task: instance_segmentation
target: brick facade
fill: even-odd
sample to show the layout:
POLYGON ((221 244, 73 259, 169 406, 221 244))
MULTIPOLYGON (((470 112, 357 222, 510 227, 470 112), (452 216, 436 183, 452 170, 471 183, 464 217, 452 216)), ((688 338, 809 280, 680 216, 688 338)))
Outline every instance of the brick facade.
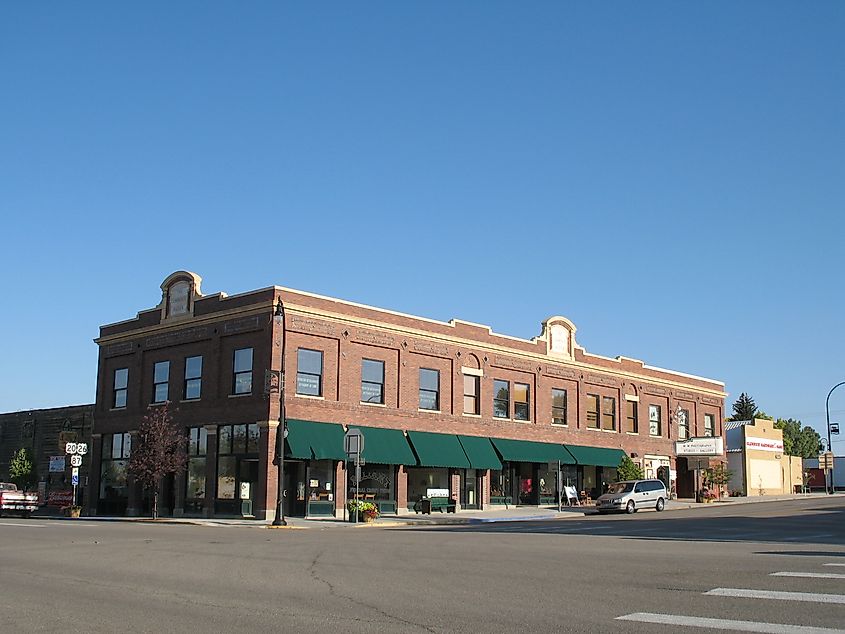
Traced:
MULTIPOLYGON (((311 421, 594 446, 619 449, 641 461, 644 456, 666 457, 675 469, 674 446, 679 431, 673 415, 679 407, 690 412, 689 435, 704 435, 704 414, 713 416, 716 435, 722 434, 725 392, 723 383, 644 365, 640 360, 591 355, 576 343, 574 325, 561 316, 544 321, 541 335, 529 340, 496 334, 488 327, 460 321, 439 322, 275 286, 234 296, 200 294, 198 275, 177 271, 162 284, 162 302, 156 308, 139 313, 135 319, 101 327, 95 430, 100 435, 134 430, 153 398, 153 368, 157 361, 170 361, 169 392, 175 419, 185 427, 259 423, 261 433, 259 473, 253 502, 256 517, 274 508, 276 471, 272 460, 279 400, 264 395, 264 370, 281 370, 281 350, 285 350, 286 389, 285 398, 286 418, 311 421), (322 394, 318 397, 297 395, 297 351, 301 348, 322 351, 322 394), (361 403, 361 366, 363 358, 384 362, 384 404, 361 403), (253 348, 252 391, 246 396, 233 396, 233 351, 243 348, 253 348), (614 398, 615 430, 589 429, 587 425, 587 395, 614 398), (439 412, 420 410, 419 369, 437 369, 440 379, 439 412), (202 394, 199 400, 182 399, 185 358, 202 355, 202 394), (511 392, 509 419, 493 417, 493 380, 509 381, 511 392), (464 375, 480 376, 480 415, 464 415, 464 375), (567 390, 566 425, 552 425, 551 401, 552 388, 567 390), (529 385, 528 421, 513 419, 514 384, 529 385), (129 368, 125 407, 114 408, 115 369, 129 368), (662 425, 660 436, 649 435, 649 405, 661 405, 662 425), (637 404, 638 433, 625 432, 628 401, 637 404), (274 307, 280 297, 285 307, 284 331, 273 319, 274 307)), ((404 469, 397 469, 397 498, 405 492, 404 469)), ((460 490, 460 475, 450 475, 450 488, 460 490)), ((212 466, 207 466, 209 496, 213 487, 212 466)), ((336 502, 341 507, 343 490, 338 486, 336 502)), ((489 490, 479 491, 482 502, 489 500, 489 490)), ((205 513, 214 514, 211 502, 205 513)))

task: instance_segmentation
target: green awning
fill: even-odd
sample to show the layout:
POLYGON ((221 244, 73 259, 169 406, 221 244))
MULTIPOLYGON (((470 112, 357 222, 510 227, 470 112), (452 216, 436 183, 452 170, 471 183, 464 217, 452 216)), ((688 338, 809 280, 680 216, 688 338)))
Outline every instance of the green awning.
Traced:
POLYGON ((408 437, 418 457, 418 465, 428 467, 439 467, 470 468, 470 464, 461 444, 455 435, 413 431, 408 431, 408 437))
POLYGON ((559 461, 563 464, 576 464, 571 454, 560 444, 492 438, 492 442, 504 461, 521 462, 546 463, 559 461))
POLYGON ((312 459, 312 454, 310 440, 310 426, 313 424, 307 421, 291 419, 287 420, 288 435, 285 440, 286 446, 285 457, 304 459, 312 459))
POLYGON ((321 459, 342 460, 346 457, 343 448, 343 442, 344 432, 342 426, 338 424, 316 422, 293 419, 287 419, 288 435, 286 441, 286 456, 291 458, 310 459, 321 459))
POLYGON ((367 464, 398 464, 415 466, 417 461, 402 430, 367 427, 349 424, 348 428, 358 428, 364 436, 364 449, 362 456, 367 464))
POLYGON ((612 449, 596 447, 571 445, 564 445, 574 457, 578 465, 587 465, 607 467, 617 467, 624 456, 626 455, 624 451, 620 449, 612 449))
POLYGON ((320 460, 326 459, 331 460, 346 460, 346 455, 344 449, 344 432, 343 428, 340 424, 320 423, 312 422, 311 448, 315 459, 320 460))
POLYGON ((471 468, 478 469, 486 469, 501 470, 502 466, 501 462, 488 437, 481 437, 458 435, 459 440, 469 461, 471 468))

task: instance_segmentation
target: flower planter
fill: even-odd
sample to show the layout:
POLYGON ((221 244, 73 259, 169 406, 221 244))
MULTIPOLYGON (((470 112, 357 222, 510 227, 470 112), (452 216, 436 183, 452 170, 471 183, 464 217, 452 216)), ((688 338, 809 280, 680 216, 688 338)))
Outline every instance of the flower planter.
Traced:
POLYGON ((67 507, 63 509, 64 511, 64 515, 67 517, 79 518, 81 513, 81 507, 67 507))

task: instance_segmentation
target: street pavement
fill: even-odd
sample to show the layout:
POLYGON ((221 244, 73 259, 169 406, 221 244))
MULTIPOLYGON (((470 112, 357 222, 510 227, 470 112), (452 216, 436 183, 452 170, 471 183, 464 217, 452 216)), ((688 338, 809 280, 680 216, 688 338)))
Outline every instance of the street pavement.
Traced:
POLYGON ((643 511, 631 516, 580 516, 457 523, 421 522, 357 527, 334 522, 312 522, 287 530, 269 530, 256 524, 191 524, 0 518, 0 604, 4 631, 108 632, 119 631, 221 631, 252 630, 384 632, 622 632, 735 631, 845 634, 845 495, 748 504, 701 505, 662 513, 643 511))

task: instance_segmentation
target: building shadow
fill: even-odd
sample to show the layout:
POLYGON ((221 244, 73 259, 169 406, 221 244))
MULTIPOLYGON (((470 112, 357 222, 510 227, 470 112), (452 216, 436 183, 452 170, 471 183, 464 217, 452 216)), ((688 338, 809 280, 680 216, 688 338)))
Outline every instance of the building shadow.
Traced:
MULTIPOLYGON (((500 533, 521 534, 575 535, 587 537, 614 537, 631 539, 692 542, 815 544, 845 546, 845 508, 816 508, 811 516, 803 513, 762 517, 738 512, 730 515, 688 514, 678 511, 661 514, 646 511, 635 516, 586 516, 582 519, 569 519, 483 522, 455 525, 432 525, 404 528, 410 530, 502 534, 500 533)), ((766 554, 808 554, 808 551, 766 551, 766 554)), ((845 556, 844 552, 835 556, 845 556)))

